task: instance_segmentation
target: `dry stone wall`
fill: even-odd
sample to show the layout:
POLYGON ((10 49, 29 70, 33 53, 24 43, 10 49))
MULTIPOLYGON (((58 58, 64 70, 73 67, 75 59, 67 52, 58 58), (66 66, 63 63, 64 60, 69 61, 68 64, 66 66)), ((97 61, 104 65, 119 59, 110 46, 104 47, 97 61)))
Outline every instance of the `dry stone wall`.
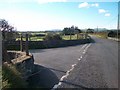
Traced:
POLYGON ((11 58, 11 61, 12 63, 21 74, 24 79, 27 79, 31 74, 32 76, 32 74, 34 71, 34 58, 32 54, 29 54, 29 56, 26 56, 25 52, 15 51, 9 51, 8 53, 11 58))

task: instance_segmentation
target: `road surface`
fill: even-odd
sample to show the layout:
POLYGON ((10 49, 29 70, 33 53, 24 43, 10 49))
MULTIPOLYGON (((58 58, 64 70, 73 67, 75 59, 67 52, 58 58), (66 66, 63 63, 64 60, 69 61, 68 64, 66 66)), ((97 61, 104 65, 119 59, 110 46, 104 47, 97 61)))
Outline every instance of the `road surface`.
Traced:
POLYGON ((51 84, 47 87, 51 87, 58 88, 118 88, 118 42, 110 40, 104 39, 100 39, 95 37, 91 37, 94 39, 95 43, 92 43, 74 46, 66 47, 62 48, 44 49, 30 50, 30 52, 34 55, 35 63, 39 65, 48 69, 47 71, 42 70, 43 75, 42 73, 41 77, 45 79, 41 79, 44 80, 46 79, 44 78, 50 78, 52 79, 43 82, 45 83, 51 84), (50 74, 46 72, 49 71, 49 69, 52 73, 50 77, 49 75, 50 74), (54 73, 54 77, 51 77, 54 73), (52 83, 54 82, 55 82, 54 85, 52 83))

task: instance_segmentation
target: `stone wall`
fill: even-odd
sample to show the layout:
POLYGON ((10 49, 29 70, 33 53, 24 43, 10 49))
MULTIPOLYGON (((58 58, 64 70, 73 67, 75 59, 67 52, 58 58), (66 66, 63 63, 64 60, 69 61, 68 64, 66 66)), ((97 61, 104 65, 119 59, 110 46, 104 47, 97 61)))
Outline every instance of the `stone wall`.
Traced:
POLYGON ((12 63, 21 74, 24 79, 27 79, 29 75, 30 76, 34 71, 34 59, 32 54, 29 54, 29 56, 26 56, 25 52, 15 51, 8 51, 8 55, 11 57, 11 61, 12 63))
MULTIPOLYGON (((91 41, 91 38, 89 38, 87 39, 73 40, 59 40, 45 41, 29 41, 29 46, 28 44, 29 48, 30 49, 39 49, 52 48, 63 47, 77 45, 81 44, 88 43, 91 41)), ((20 50, 20 41, 12 41, 10 42, 6 42, 7 48, 9 50, 16 50, 14 49, 19 50, 20 50)), ((25 43, 24 41, 23 43, 25 43)))

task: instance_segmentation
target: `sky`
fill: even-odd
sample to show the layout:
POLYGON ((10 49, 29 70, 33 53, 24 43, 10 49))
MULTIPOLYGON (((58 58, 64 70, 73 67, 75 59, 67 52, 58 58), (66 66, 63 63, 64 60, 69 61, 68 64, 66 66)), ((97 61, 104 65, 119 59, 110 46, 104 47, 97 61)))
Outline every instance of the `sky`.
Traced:
POLYGON ((71 27, 72 25, 77 26, 81 29, 94 28, 100 28, 115 29, 117 28, 117 24, 118 6, 118 0, 78 0, 74 1, 62 0, 0 0, 0 19, 4 19, 7 20, 9 24, 17 28, 17 31, 42 31, 49 30, 58 29, 62 30, 65 27, 71 27))

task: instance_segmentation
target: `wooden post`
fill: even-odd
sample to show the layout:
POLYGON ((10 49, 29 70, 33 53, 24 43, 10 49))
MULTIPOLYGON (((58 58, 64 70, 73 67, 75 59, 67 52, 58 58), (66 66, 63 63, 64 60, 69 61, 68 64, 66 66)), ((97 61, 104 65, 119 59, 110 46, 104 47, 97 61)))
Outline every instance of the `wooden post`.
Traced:
POLYGON ((28 46, 28 34, 26 34, 26 43, 25 43, 26 55, 27 57, 29 55, 28 46))
POLYGON ((71 39, 71 31, 70 33, 70 41, 71 39))
POLYGON ((87 39, 87 29, 84 35, 84 39, 87 39))
POLYGON ((31 35, 33 34, 29 34, 28 37, 29 37, 29 41, 31 41, 31 35))
POLYGON ((78 36, 79 32, 77 30, 77 39, 78 41, 78 36))
POLYGON ((20 43, 20 51, 23 52, 23 37, 21 33, 20 38, 21 38, 20 43))

